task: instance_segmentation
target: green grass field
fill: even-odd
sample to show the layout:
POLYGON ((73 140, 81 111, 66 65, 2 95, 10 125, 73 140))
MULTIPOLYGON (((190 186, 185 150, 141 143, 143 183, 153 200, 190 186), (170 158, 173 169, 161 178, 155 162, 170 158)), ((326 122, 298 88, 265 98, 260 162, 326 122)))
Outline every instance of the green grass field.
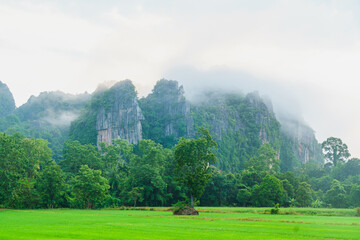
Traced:
POLYGON ((285 213, 294 213, 277 215, 263 214, 265 209, 257 208, 199 208, 201 212, 199 216, 173 216, 172 213, 163 208, 155 208, 160 211, 128 210, 6 210, 0 210, 0 239, 137 239, 262 239, 360 239, 360 217, 355 217, 355 209, 280 209, 285 213), (333 216, 320 216, 322 215, 335 215, 333 216))

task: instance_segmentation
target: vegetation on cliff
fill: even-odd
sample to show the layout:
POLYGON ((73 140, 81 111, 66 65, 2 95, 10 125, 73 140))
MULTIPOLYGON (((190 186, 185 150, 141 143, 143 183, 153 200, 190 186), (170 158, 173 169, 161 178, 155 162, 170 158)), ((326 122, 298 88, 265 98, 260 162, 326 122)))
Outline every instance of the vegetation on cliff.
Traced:
POLYGON ((5 84, 0 81, 0 117, 3 117, 12 113, 15 109, 15 102, 12 94, 6 84, 5 84))
POLYGON ((0 118, 0 131, 8 133, 14 133, 18 132, 27 137, 45 139, 49 141, 51 150, 52 150, 54 159, 58 162, 62 157, 62 153, 63 145, 68 136, 69 128, 70 123, 78 117, 82 109, 90 98, 90 94, 75 95, 67 94, 57 91, 59 92, 43 92, 38 97, 32 96, 25 104, 14 110, 12 114, 0 118))
MULTIPOLYGON (((192 103, 186 100, 183 89, 177 82, 164 80, 158 82, 150 95, 138 101, 134 85, 128 80, 117 83, 111 88, 96 91, 89 101, 90 95, 74 96, 57 92, 43 93, 38 97, 33 97, 25 104, 12 113, 0 118, 0 130, 9 133, 0 135, 0 205, 4 207, 23 208, 67 207, 80 208, 112 207, 126 205, 169 206, 194 194, 190 185, 181 185, 177 176, 181 176, 177 167, 179 155, 174 153, 181 146, 200 141, 195 134, 196 127, 205 127, 217 143, 218 149, 214 151, 217 163, 202 165, 206 171, 205 184, 195 186, 202 194, 196 195, 202 205, 221 206, 269 206, 277 203, 281 206, 313 206, 354 207, 359 204, 360 184, 360 159, 350 158, 346 145, 336 138, 330 138, 322 144, 327 164, 323 164, 324 157, 311 129, 297 122, 292 122, 283 128, 276 118, 270 103, 255 93, 244 95, 232 93, 210 92, 204 93, 200 100, 192 103)), ((181 152, 190 156, 193 152, 191 146, 181 152)))

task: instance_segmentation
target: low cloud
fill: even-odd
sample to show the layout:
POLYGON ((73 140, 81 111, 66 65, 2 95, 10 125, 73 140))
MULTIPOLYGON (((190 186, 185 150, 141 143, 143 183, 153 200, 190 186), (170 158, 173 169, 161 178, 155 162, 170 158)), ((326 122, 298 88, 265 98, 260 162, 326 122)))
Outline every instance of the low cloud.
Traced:
POLYGON ((52 110, 49 110, 44 118, 42 118, 42 120, 51 124, 52 125, 60 127, 66 127, 70 126, 71 122, 78 118, 80 115, 80 113, 76 111, 64 111, 56 112, 52 110))
POLYGON ((13 93, 18 106, 25 102, 30 95, 36 95, 42 91, 61 90, 65 92, 78 93, 86 91, 93 92, 99 83, 108 80, 131 79, 142 97, 150 91, 157 80, 167 78, 182 81, 187 92, 202 86, 221 88, 229 86, 245 93, 256 90, 272 99, 275 111, 283 108, 290 114, 302 116, 316 132, 320 142, 329 136, 341 137, 353 151, 360 151, 360 143, 356 140, 360 132, 360 112, 356 104, 360 101, 358 92, 360 75, 358 64, 360 60, 360 3, 355 0, 343 1, 279 0, 239 1, 235 0, 213 1, 162 1, 158 2, 106 1, 29 1, 1 1, 0 6, 0 64, 2 68, 0 79, 7 84, 13 93))

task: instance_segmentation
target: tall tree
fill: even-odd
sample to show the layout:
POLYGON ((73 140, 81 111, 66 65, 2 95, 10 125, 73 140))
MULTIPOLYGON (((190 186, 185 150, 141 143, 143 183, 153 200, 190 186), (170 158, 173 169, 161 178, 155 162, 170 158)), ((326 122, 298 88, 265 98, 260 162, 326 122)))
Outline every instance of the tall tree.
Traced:
POLYGON ((312 191, 311 187, 308 183, 304 182, 301 182, 296 192, 296 200, 300 206, 301 207, 306 207, 311 205, 313 199, 312 196, 312 191))
POLYGON ((347 206, 346 199, 346 192, 340 181, 339 183, 339 181, 335 179, 336 180, 333 180, 330 190, 327 191, 325 195, 325 201, 333 207, 338 208, 346 207, 347 206))
POLYGON ((100 204, 105 200, 108 195, 108 190, 110 187, 108 184, 108 180, 101 176, 101 170, 95 170, 91 169, 86 165, 82 165, 79 170, 78 175, 74 179, 74 194, 75 192, 77 202, 85 208, 94 208, 100 204))
POLYGON ((322 147, 325 159, 329 162, 331 162, 335 167, 340 162, 345 162, 350 156, 350 154, 347 146, 345 143, 344 144, 340 138, 330 137, 322 143, 322 147))
POLYGON ((96 146, 89 144, 84 145, 77 141, 67 141, 64 145, 64 160, 60 162, 60 166, 62 167, 63 171, 72 175, 76 175, 79 170, 81 165, 88 165, 92 169, 100 170, 103 169, 103 165, 100 154, 98 151, 96 146))
POLYGON ((273 206, 278 203, 282 205, 284 201, 285 197, 285 192, 283 188, 281 180, 272 175, 266 175, 263 181, 260 185, 255 185, 252 192, 252 201, 255 206, 268 207, 273 206))
POLYGON ((350 202, 351 206, 357 207, 355 206, 360 206, 360 185, 354 184, 353 183, 351 190, 350 189, 350 194, 349 199, 350 197, 350 202))
POLYGON ((37 190, 38 190, 42 199, 43 203, 45 207, 50 208, 58 207, 62 200, 61 195, 65 189, 65 175, 62 171, 59 165, 53 163, 53 165, 45 167, 40 173, 36 183, 37 190))
MULTIPOLYGON (((143 189, 142 194, 142 198, 139 198, 140 202, 145 205, 164 205, 167 197, 167 185, 164 178, 165 167, 165 162, 168 156, 172 154, 171 150, 165 149, 160 145, 151 140, 140 140, 138 147, 138 154, 131 159, 129 166, 129 177, 127 178, 126 185, 128 193, 132 192, 134 188, 143 189)), ((132 203, 134 199, 132 195, 127 194, 132 203)))
POLYGON ((23 159, 25 158, 25 154, 22 148, 18 146, 14 138, 8 135, 0 133, 0 203, 5 205, 9 200, 11 196, 11 193, 17 185, 17 181, 23 176, 25 171, 23 162, 24 163, 23 159))
POLYGON ((177 178, 180 183, 189 189, 191 202, 191 207, 194 208, 194 200, 198 200, 204 192, 205 187, 211 176, 211 171, 208 164, 215 163, 216 159, 215 155, 212 151, 213 148, 218 146, 212 138, 207 129, 200 127, 199 126, 197 134, 200 137, 197 139, 189 139, 181 138, 179 142, 175 147, 175 160, 177 164, 176 171, 178 178, 177 178))

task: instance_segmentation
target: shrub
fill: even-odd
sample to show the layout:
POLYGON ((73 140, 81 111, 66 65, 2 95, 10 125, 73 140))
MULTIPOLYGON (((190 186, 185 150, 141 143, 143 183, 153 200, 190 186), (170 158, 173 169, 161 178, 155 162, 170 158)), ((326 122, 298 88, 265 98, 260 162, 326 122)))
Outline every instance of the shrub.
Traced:
POLYGON ((173 212, 177 212, 184 209, 190 205, 188 200, 184 200, 186 201, 179 201, 173 205, 173 212))
POLYGON ((323 206, 323 202, 321 200, 317 199, 316 200, 312 202, 311 206, 314 208, 319 208, 323 206))
POLYGON ((360 218, 360 207, 357 207, 356 210, 356 216, 359 216, 360 218))
POLYGON ((280 213, 279 204, 278 202, 274 207, 274 208, 271 209, 270 213, 273 214, 279 214, 280 213))

